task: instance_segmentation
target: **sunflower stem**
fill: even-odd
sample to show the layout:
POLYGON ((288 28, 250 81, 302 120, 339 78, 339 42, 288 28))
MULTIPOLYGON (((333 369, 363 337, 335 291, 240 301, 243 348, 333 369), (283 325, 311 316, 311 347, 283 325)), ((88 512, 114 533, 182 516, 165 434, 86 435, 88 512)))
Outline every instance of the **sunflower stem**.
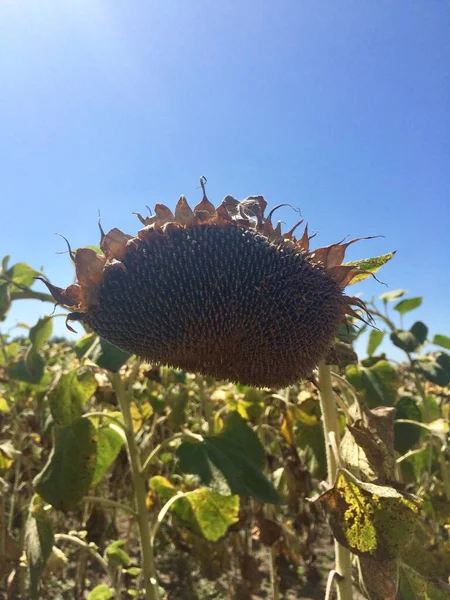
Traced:
POLYGON ((142 472, 141 462, 137 445, 133 430, 133 424, 131 412, 131 401, 130 396, 124 385, 119 373, 113 373, 112 378, 113 386, 118 398, 125 426, 128 454, 132 477, 134 491, 141 550, 145 593, 146 600, 158 600, 160 599, 155 566, 153 545, 151 543, 150 529, 146 503, 146 497, 145 476, 142 472))
MULTIPOLYGON (((339 441, 339 421, 332 388, 331 368, 322 361, 319 365, 319 375, 320 403, 321 407, 325 441, 326 441, 326 452, 328 476, 328 484, 333 487, 336 478, 338 466, 338 458, 333 450, 331 440, 334 439, 338 448, 339 441)), ((336 580, 336 584, 338 593, 338 600, 352 600, 353 596, 351 570, 351 556, 350 552, 335 540, 335 556, 336 566, 335 570, 340 577, 336 580)))

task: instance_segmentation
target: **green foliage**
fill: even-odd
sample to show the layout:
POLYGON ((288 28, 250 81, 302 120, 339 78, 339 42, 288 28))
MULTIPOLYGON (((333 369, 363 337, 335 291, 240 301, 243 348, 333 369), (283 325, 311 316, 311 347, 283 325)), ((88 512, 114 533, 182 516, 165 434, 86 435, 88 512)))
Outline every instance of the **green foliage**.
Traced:
POLYGON ((95 469, 92 481, 92 485, 94 486, 98 484, 110 466, 113 464, 124 444, 124 439, 123 432, 119 431, 116 425, 111 424, 107 424, 99 427, 97 434, 97 448, 95 469))
POLYGON ((260 501, 277 504, 280 500, 279 494, 262 472, 264 457, 264 450, 257 437, 243 420, 238 413, 234 411, 228 418, 223 432, 215 436, 205 436, 201 442, 184 442, 177 450, 181 471, 198 475, 203 484, 218 487, 218 491, 225 491, 227 486, 232 494, 252 496, 260 501), (220 474, 225 478, 226 482, 225 486, 220 474))
POLYGON ((113 372, 118 372, 122 366, 126 363, 131 354, 124 352, 101 338, 97 338, 95 342, 96 344, 95 349, 91 353, 90 359, 100 367, 113 372))
POLYGON ((396 289, 398 290, 393 290, 382 294, 378 297, 385 303, 386 303, 394 301, 402 297, 408 291, 404 289, 396 289))
POLYGON ((77 369, 73 369, 67 373, 62 374, 55 387, 50 392, 48 396, 48 400, 51 413, 56 424, 60 426, 64 426, 69 425, 81 417, 83 407, 92 396, 97 388, 97 384, 93 373, 89 371, 85 371, 78 374, 77 369))
MULTIPOLYGON (((171 510, 189 526, 199 531, 208 540, 215 542, 225 534, 230 526, 237 522, 239 517, 239 497, 234 495, 226 496, 204 488, 188 492, 173 504, 171 510)), ((155 476, 150 481, 150 486, 158 495, 163 504, 177 494, 177 490, 165 477, 155 476)))
POLYGON ((413 325, 409 331, 397 330, 392 332, 390 337, 392 342, 398 347, 408 353, 416 352, 425 342, 428 332, 428 328, 422 322, 418 321, 413 325))
POLYGON ((440 334, 436 334, 433 339, 433 344, 437 345, 446 349, 450 350, 450 337, 440 334))
POLYGON ((48 462, 41 473, 37 477, 35 481, 35 489, 43 499, 57 509, 66 512, 74 509, 78 503, 87 493, 92 483, 96 467, 97 449, 97 433, 94 426, 89 419, 80 418, 56 432, 55 445, 50 455, 48 462))
MULTIPOLYGON (((233 578, 247 595, 263 596, 261 572, 268 577, 265 561, 259 564, 262 547, 270 547, 276 564, 286 563, 279 594, 303 596, 302 581, 315 574, 308 565, 319 544, 329 553, 328 536, 317 539, 324 526, 322 514, 306 500, 319 493, 319 482, 326 477, 325 441, 316 387, 304 381, 288 390, 261 390, 219 382, 166 367, 139 366, 126 354, 89 332, 74 344, 51 338, 53 317, 44 317, 17 340, 0 332, 0 417, 3 423, 0 444, 0 473, 6 492, 4 541, 9 563, 19 572, 22 553, 27 559, 29 598, 74 596, 74 562, 90 552, 87 576, 88 600, 105 600, 116 596, 139 597, 144 565, 136 538, 136 492, 123 449, 133 438, 140 473, 147 524, 159 531, 154 547, 157 568, 171 563, 165 559, 170 551, 188 571, 174 597, 203 597, 198 573, 208 573, 210 589, 204 598, 220 597, 220 584, 233 561, 233 578), (128 429, 118 406, 117 377, 130 403, 131 423, 128 429), (295 591, 283 587, 286 578, 291 580, 298 573, 295 591), (20 518, 27 514, 24 537, 20 533, 20 518), (52 532, 70 532, 64 541, 52 532), (168 511, 161 508, 177 494, 168 511), (61 559, 61 542, 68 556, 61 559)), ((317 501, 328 509, 333 535, 358 556, 360 586, 369 600, 384 600, 398 596, 398 600, 441 600, 450 596, 444 582, 450 568, 450 554, 445 527, 449 517, 448 410, 447 400, 450 383, 450 355, 442 350, 450 350, 450 338, 442 334, 430 335, 426 324, 417 320, 408 331, 397 327, 392 320, 420 305, 421 298, 403 299, 406 290, 394 290, 381 295, 385 311, 376 316, 378 329, 341 328, 339 335, 350 345, 366 330, 368 334, 367 355, 357 363, 337 370, 333 384, 339 407, 341 438, 338 448, 341 469, 334 486, 317 501), (408 353, 408 363, 390 362, 389 336, 394 345, 408 353), (406 485, 421 498, 400 492, 406 485), (428 354, 427 343, 436 345, 428 354)), ((19 294, 29 295, 35 271, 22 262, 9 268, 5 260, 0 277, 0 321, 19 294)), ((363 277, 380 262, 357 262, 363 277)))
POLYGON ((374 408, 381 405, 386 406, 393 406, 397 396, 397 391, 400 384, 400 380, 397 369, 390 363, 385 360, 380 360, 372 366, 368 368, 363 366, 355 365, 348 366, 346 370, 346 376, 349 382, 360 392, 362 397, 370 408, 374 408))
POLYGON ((403 563, 400 568, 399 596, 401 600, 447 600, 450 596, 450 586, 444 583, 430 579, 424 577, 403 563))
POLYGON ((427 357, 418 359, 413 362, 413 367, 415 371, 429 381, 435 384, 443 387, 450 384, 450 355, 444 353, 440 353, 435 357, 427 357))
POLYGON ((30 287, 33 283, 34 278, 40 274, 40 273, 31 268, 28 264, 24 263, 17 263, 6 271, 6 277, 14 283, 11 286, 11 292, 17 291, 24 287, 26 288, 30 287))
POLYGON ((384 332, 376 329, 372 329, 369 335, 369 339, 367 349, 368 356, 372 356, 377 348, 382 343, 384 336, 384 332))
MULTIPOLYGON (((419 427, 413 424, 401 423, 395 423, 395 447, 396 451, 402 454, 413 448, 421 438, 421 431, 419 427)), ((410 396, 402 396, 396 404, 396 419, 404 419, 422 422, 421 411, 416 400, 410 396)))
POLYGON ((10 287, 8 283, 0 280, 0 321, 4 320, 9 309, 11 304, 10 287))
POLYGON ((423 297, 416 297, 414 298, 409 298, 401 301, 393 307, 394 309, 402 315, 403 315, 412 310, 419 307, 422 303, 423 297))
POLYGON ((114 589, 105 584, 100 584, 93 589, 88 595, 87 600, 109 600, 113 598, 115 594, 114 589))
POLYGON ((31 502, 25 528, 25 547, 29 576, 29 591, 32 600, 39 600, 40 596, 39 591, 39 585, 40 579, 52 551, 54 540, 53 527, 48 515, 45 511, 42 500, 38 495, 34 495, 31 502))
POLYGON ((107 546, 105 550, 105 556, 109 564, 118 567, 129 567, 131 563, 131 559, 129 555, 123 548, 125 544, 125 540, 116 540, 107 546))

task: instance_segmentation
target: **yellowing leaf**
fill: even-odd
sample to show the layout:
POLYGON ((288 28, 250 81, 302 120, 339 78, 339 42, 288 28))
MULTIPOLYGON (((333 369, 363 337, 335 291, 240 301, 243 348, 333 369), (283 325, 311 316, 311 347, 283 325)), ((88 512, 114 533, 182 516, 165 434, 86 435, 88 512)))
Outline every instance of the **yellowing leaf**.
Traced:
POLYGON ((317 500, 328 509, 330 525, 334 535, 338 542, 359 556, 369 556, 381 561, 389 561, 398 557, 402 549, 413 534, 422 503, 418 498, 400 492, 391 487, 361 482, 343 468, 338 473, 334 487, 320 496, 317 500))
POLYGON ((361 272, 352 279, 349 284, 350 285, 360 282, 370 277, 370 275, 375 273, 391 259, 392 259, 395 254, 395 251, 387 254, 376 257, 365 259, 358 261, 347 262, 344 266, 353 266, 361 272))
POLYGON ((10 412, 10 407, 6 399, 2 396, 0 396, 0 412, 2 413, 6 413, 10 412))
POLYGON ((134 433, 136 433, 141 429, 143 422, 143 416, 140 409, 136 403, 132 402, 130 406, 131 418, 132 416, 133 429, 134 433))

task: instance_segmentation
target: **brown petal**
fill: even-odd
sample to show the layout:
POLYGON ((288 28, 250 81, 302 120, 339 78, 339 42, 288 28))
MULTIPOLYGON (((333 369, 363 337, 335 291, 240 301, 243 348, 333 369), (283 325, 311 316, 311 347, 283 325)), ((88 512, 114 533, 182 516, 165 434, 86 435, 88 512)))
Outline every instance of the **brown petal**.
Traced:
POLYGON ((214 215, 215 209, 214 205, 204 196, 202 200, 199 204, 195 206, 194 211, 195 216, 197 217, 199 212, 206 213, 211 217, 214 215))
POLYGON ((191 227, 194 221, 194 214, 192 210, 186 200, 185 196, 182 195, 179 199, 176 206, 175 211, 175 218, 178 223, 184 226, 191 227))
POLYGON ((81 248, 76 251, 75 256, 75 260, 77 279, 81 286, 90 286, 97 285, 102 281, 103 275, 103 271, 106 260, 105 256, 101 256, 91 249, 87 248, 81 248))
POLYGON ((277 225, 273 231, 273 238, 276 240, 278 240, 282 238, 281 223, 281 221, 278 221, 277 225))
POLYGON ((355 269, 351 266, 344 266, 340 265, 335 267, 327 268, 327 272, 332 276, 342 289, 344 289, 355 274, 355 269))
POLYGON ((162 225, 170 221, 174 221, 175 218, 171 210, 166 206, 162 204, 158 203, 155 206, 155 214, 159 225, 162 225))
POLYGON ((230 215, 229 211, 228 211, 224 200, 219 206, 216 210, 214 216, 214 222, 220 225, 225 225, 233 222, 233 218, 230 215))
POLYGON ((85 317, 85 313, 79 312, 72 312, 67 315, 66 320, 66 326, 71 332, 76 333, 78 332, 67 323, 70 321, 83 321, 85 317))
POLYGON ((155 223, 147 226, 143 229, 138 232, 138 239, 146 242, 150 242, 163 239, 163 234, 162 229, 155 223))
POLYGON ((78 306, 80 299, 80 287, 75 284, 71 285, 66 289, 55 286, 42 277, 35 277, 35 279, 42 281, 48 289, 50 293, 58 304, 65 306, 72 307, 78 306))
POLYGON ((344 258, 346 250, 350 245, 356 242, 363 240, 373 239, 380 236, 368 236, 364 237, 355 238, 345 243, 340 242, 327 247, 320 250, 327 250, 325 259, 323 262, 326 267, 333 267, 337 266, 341 264, 344 258))
POLYGON ((100 246, 106 257, 109 261, 114 258, 120 261, 125 257, 127 244, 130 239, 132 239, 132 236, 125 234, 117 228, 114 228, 105 235, 102 240, 100 246))
POLYGON ((233 218, 238 217, 239 213, 239 201, 233 197, 229 195, 227 195, 222 202, 220 206, 225 208, 229 216, 229 217, 233 218))
POLYGON ((175 230, 182 229, 182 225, 178 223, 174 222, 169 222, 164 225, 163 224, 162 230, 164 234, 169 234, 175 231, 175 230))
POLYGON ((292 229, 283 236, 286 239, 292 239, 294 231, 299 225, 303 223, 304 219, 303 219, 296 223, 292 229))
POLYGON ((309 252, 309 246, 308 227, 308 223, 305 227, 304 232, 301 239, 298 241, 296 245, 302 250, 306 252, 309 252))
POLYGON ((196 206, 196 209, 194 209, 195 215, 195 222, 198 224, 205 224, 211 221, 212 217, 212 216, 208 211, 204 210, 198 210, 196 206))

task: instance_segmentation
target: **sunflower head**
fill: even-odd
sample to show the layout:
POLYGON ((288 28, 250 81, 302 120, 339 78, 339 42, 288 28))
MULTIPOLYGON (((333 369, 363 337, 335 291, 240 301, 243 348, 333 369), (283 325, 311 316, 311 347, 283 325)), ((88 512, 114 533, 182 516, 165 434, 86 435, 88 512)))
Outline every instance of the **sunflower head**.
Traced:
POLYGON ((315 366, 327 355, 340 324, 346 322, 349 315, 359 317, 351 305, 367 310, 359 299, 344 295, 343 290, 361 271, 354 266, 342 264, 346 248, 356 240, 311 250, 307 225, 299 239, 294 238, 294 231, 302 222, 286 233, 281 232, 281 222, 274 226, 272 220, 274 209, 266 216, 266 201, 259 195, 239 201, 228 195, 217 208, 204 195, 201 202, 192 210, 183 195, 178 201, 174 213, 163 204, 156 204, 153 216, 145 218, 137 214, 144 227, 134 237, 115 228, 101 236, 101 255, 88 248, 78 249, 74 255, 77 282, 64 289, 45 282, 56 301, 70 310, 68 321, 82 321, 109 342, 152 363, 164 364, 218 378, 260 387, 283 387, 310 375, 315 366))

